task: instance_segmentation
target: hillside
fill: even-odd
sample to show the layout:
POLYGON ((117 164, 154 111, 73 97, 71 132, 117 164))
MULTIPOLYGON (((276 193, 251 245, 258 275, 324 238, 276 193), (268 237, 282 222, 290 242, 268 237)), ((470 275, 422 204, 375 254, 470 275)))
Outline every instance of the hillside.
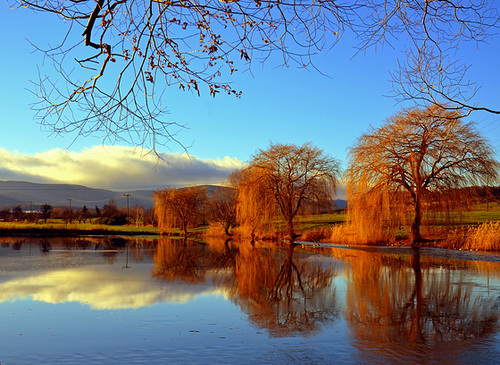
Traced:
MULTIPOLYGON (((41 205, 45 204, 49 204, 55 207, 66 207, 71 203, 72 208, 80 208, 85 205, 90 208, 97 206, 101 208, 113 198, 117 205, 125 207, 128 203, 123 193, 110 190, 90 188, 82 185, 62 184, 46 184, 21 181, 4 181, 0 180, 0 209, 10 209, 19 205, 25 210, 38 210, 41 205)), ((152 194, 153 190, 132 190, 126 192, 133 194, 129 198, 129 207, 140 205, 147 209, 153 207, 152 194)), ((334 201, 337 208, 340 209, 345 208, 346 201, 340 199, 334 201)), ((212 195, 216 187, 212 185, 207 185, 207 194, 212 195)))
MULTIPOLYGON (((71 206, 76 208, 84 206, 91 207, 97 206, 101 207, 109 202, 113 198, 118 206, 126 206, 126 197, 122 195, 124 193, 103 189, 95 189, 80 185, 62 184, 48 184, 34 183, 22 181, 0 181, 0 209, 11 208, 19 204, 26 210, 31 208, 36 209, 43 204, 49 204, 55 207, 67 207, 71 201, 71 206)), ((136 191, 126 191, 133 194, 129 199, 129 205, 134 206, 138 204, 148 208, 154 206, 151 198, 152 190, 138 190, 136 191)))

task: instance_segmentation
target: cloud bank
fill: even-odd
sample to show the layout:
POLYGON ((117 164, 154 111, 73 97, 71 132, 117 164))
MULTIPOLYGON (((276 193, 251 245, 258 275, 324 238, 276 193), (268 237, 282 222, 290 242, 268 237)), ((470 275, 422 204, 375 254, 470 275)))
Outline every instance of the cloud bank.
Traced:
POLYGON ((194 286, 188 286, 175 283, 169 283, 151 279, 151 266, 134 263, 134 271, 117 271, 116 267, 96 265, 44 272, 26 277, 19 277, 0 283, 0 303, 27 299, 54 304, 73 302, 78 302, 97 310, 123 309, 148 307, 158 303, 186 303, 199 296, 212 295, 226 296, 223 291, 208 284, 201 284, 194 286))
POLYGON ((211 160, 201 159, 186 154, 174 153, 162 155, 163 160, 159 160, 157 156, 151 154, 143 155, 139 149, 123 146, 95 146, 79 152, 72 152, 61 149, 54 149, 32 155, 8 151, 0 148, 0 180, 20 180, 44 183, 60 183, 79 184, 91 187, 112 189, 155 188, 172 185, 216 184, 221 183, 235 170, 244 167, 243 163, 237 159, 226 156, 222 159, 211 160))

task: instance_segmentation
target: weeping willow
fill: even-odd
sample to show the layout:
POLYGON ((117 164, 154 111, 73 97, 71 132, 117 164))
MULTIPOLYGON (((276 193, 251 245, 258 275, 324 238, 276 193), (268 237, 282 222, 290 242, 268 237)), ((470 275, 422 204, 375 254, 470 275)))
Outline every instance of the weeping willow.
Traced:
POLYGON ((206 189, 201 187, 190 187, 181 189, 171 188, 166 188, 153 192, 153 199, 155 203, 155 214, 158 222, 158 226, 163 232, 174 228, 178 228, 182 230, 187 237, 188 232, 188 228, 193 227, 199 220, 203 212, 203 204, 206 200, 206 189))
POLYGON ((237 220, 240 226, 240 231, 244 234, 250 235, 253 239, 257 236, 277 229, 276 220, 273 219, 278 213, 274 197, 269 191, 266 186, 265 175, 262 170, 249 168, 241 172, 241 180, 238 186, 237 207, 237 220))
POLYGON ((258 150, 251 160, 247 169, 243 172, 238 202, 239 216, 243 226, 248 228, 249 232, 253 235, 257 229, 264 228, 281 231, 293 240, 297 236, 294 225, 299 214, 309 211, 331 210, 333 203, 333 197, 338 184, 339 166, 338 161, 310 143, 306 143, 301 146, 290 144, 271 144, 267 150, 258 150), (281 224, 282 228, 277 227, 277 223, 281 224))
POLYGON ((349 166, 346 173, 349 195, 349 205, 350 221, 361 239, 368 239, 372 241, 385 240, 395 226, 410 224, 411 238, 415 244, 423 240, 420 230, 421 225, 433 221, 451 220, 467 207, 471 197, 478 186, 487 186, 497 182, 499 165, 494 156, 494 151, 485 139, 476 132, 473 123, 463 123, 458 114, 436 106, 431 106, 425 110, 413 109, 405 110, 388 119, 380 128, 372 130, 359 138, 349 153, 349 166))
POLYGON ((354 236, 355 243, 364 244, 386 242, 392 239, 395 230, 409 222, 409 213, 404 194, 397 191, 393 192, 386 186, 382 186, 374 188, 369 186, 365 179, 361 178, 356 185, 350 184, 347 189, 347 197, 349 204, 348 209, 347 224, 354 236))

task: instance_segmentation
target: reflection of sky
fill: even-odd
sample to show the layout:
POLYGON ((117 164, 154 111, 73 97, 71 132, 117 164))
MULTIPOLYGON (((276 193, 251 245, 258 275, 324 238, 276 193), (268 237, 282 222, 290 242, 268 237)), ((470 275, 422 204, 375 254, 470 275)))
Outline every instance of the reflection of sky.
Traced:
POLYGON ((162 282, 151 277, 151 264, 133 263, 132 269, 122 269, 117 265, 93 265, 57 270, 53 270, 14 277, 0 283, 0 302, 28 299, 50 303, 78 302, 88 305, 94 309, 114 309, 137 308, 148 306, 158 303, 165 303, 186 302, 199 295, 217 294, 218 290, 210 284, 201 284, 196 286, 162 282))

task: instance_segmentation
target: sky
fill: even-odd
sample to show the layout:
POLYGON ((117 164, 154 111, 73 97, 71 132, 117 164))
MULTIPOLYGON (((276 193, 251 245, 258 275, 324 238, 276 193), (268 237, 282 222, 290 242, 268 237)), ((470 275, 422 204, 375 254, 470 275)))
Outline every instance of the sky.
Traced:
MULTIPOLYGON (((243 167, 257 150, 267 148, 271 142, 301 144, 311 142, 340 161, 345 168, 348 149, 361 134, 380 125, 387 118, 401 110, 403 106, 389 96, 392 89, 389 72, 397 67, 398 58, 404 57, 399 48, 383 47, 355 56, 355 50, 348 40, 315 58, 314 63, 320 71, 292 66, 285 68, 273 63, 253 64, 251 72, 242 70, 228 78, 234 88, 243 91, 242 98, 224 95, 213 98, 207 94, 200 96, 171 87, 166 91, 164 103, 169 109, 168 119, 187 126, 176 136, 187 149, 188 155, 181 146, 174 144, 158 148, 166 159, 160 162, 152 155, 144 155, 141 150, 129 145, 105 145, 96 137, 55 136, 42 129, 34 118, 34 111, 29 107, 37 100, 30 91, 39 71, 50 74, 51 68, 40 52, 36 52, 32 44, 44 47, 55 44, 65 34, 63 24, 52 15, 41 15, 26 9, 10 10, 3 0, 0 4, 0 43, 2 47, 0 62, 0 180, 23 180, 35 182, 75 183, 93 187, 117 190, 128 190, 134 188, 158 188, 170 185, 213 184, 221 183, 234 170, 243 167)), ((457 57, 465 57, 473 62, 470 77, 482 86, 475 100, 500 109, 500 66, 500 36, 494 36, 488 45, 457 50, 457 57)), ((489 139, 498 155, 500 151, 500 116, 476 111, 468 119, 476 122, 479 130, 489 139)))

